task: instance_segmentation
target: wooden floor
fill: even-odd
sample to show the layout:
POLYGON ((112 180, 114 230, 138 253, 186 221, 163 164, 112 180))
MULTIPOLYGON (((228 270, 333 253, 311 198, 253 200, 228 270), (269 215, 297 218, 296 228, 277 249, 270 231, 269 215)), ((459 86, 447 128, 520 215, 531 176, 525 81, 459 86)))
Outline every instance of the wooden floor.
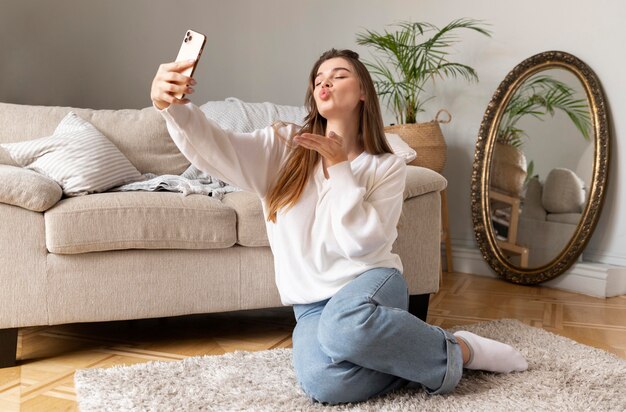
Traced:
MULTIPOLYGON (((156 360, 173 361, 196 355, 216 355, 237 350, 254 351, 280 347, 290 347, 294 320, 290 307, 277 309, 161 319, 24 328, 19 332, 18 347, 19 367, 0 370, 0 411, 50 411, 77 410, 73 376, 76 369, 138 363, 156 360)), ((524 322, 573 339, 579 342, 606 350, 626 359, 626 296, 602 299, 545 288, 514 285, 496 279, 464 274, 445 274, 441 291, 430 299, 429 323, 447 327, 505 318, 514 318, 524 322)))

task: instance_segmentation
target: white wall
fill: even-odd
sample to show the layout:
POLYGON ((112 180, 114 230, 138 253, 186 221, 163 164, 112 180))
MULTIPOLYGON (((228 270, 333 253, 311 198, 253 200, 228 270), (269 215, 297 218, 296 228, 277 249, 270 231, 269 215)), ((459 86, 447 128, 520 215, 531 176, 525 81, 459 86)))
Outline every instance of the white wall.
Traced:
POLYGON ((365 0, 269 1, 247 0, 213 1, 116 0, 102 1, 57 0, 53 2, 0 0, 0 100, 6 102, 105 108, 136 108, 149 106, 149 85, 159 63, 173 59, 186 28, 193 28, 208 35, 209 41, 196 76, 198 83, 195 103, 235 96, 250 101, 270 101, 283 104, 301 105, 311 63, 329 47, 353 48, 367 58, 369 50, 355 45, 355 34, 365 28, 377 30, 394 21, 410 19, 442 25, 459 16, 480 19, 490 24, 494 37, 488 38, 472 33, 465 35, 455 57, 477 69, 481 80, 477 85, 454 81, 439 82, 435 88, 437 96, 423 120, 429 120, 440 106, 446 108, 453 114, 453 122, 443 127, 449 148, 449 162, 443 174, 449 179, 449 193, 451 236, 456 244, 470 246, 474 244, 469 205, 471 168, 475 141, 485 108, 501 79, 520 61, 540 51, 561 50, 574 54, 592 67, 603 84, 613 122, 612 157, 609 188, 602 216, 585 256, 592 260, 626 266, 626 213, 626 190, 617 186, 626 178, 626 171, 620 166, 626 159, 618 138, 626 129, 626 121, 617 114, 626 112, 626 94, 623 87, 623 68, 626 56, 621 52, 626 33, 623 23, 626 7, 623 3, 607 0, 580 3, 563 0, 494 1, 486 0, 401 0, 381 1, 365 0))

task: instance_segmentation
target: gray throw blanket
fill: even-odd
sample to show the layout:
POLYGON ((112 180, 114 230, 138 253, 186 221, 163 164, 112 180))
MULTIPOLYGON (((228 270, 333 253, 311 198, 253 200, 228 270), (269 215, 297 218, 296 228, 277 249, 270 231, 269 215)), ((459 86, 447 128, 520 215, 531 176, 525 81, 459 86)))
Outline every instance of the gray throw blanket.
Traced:
POLYGON ((184 172, 180 176, 174 175, 157 175, 149 173, 143 175, 145 180, 139 181, 124 185, 111 189, 111 191, 164 191, 181 192, 185 196, 192 194, 200 194, 214 197, 221 200, 226 193, 242 190, 238 188, 211 176, 192 165, 184 172))

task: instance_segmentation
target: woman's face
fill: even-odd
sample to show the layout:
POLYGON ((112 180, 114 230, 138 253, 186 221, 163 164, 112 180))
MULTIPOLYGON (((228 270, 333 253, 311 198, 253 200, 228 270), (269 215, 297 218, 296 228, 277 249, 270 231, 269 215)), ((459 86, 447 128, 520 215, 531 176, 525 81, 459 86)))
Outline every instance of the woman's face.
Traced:
POLYGON ((354 111, 358 109, 360 103, 364 98, 356 72, 348 60, 340 57, 336 57, 327 60, 322 63, 317 71, 317 75, 314 80, 314 97, 319 114, 327 119, 332 118, 338 118, 350 116, 354 111))

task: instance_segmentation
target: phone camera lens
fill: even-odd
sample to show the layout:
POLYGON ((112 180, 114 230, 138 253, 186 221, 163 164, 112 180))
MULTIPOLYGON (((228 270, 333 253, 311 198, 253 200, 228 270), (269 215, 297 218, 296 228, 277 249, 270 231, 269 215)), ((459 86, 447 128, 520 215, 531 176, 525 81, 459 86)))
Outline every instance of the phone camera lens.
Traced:
POLYGON ((189 42, 190 41, 192 40, 192 36, 190 34, 188 37, 189 42))

